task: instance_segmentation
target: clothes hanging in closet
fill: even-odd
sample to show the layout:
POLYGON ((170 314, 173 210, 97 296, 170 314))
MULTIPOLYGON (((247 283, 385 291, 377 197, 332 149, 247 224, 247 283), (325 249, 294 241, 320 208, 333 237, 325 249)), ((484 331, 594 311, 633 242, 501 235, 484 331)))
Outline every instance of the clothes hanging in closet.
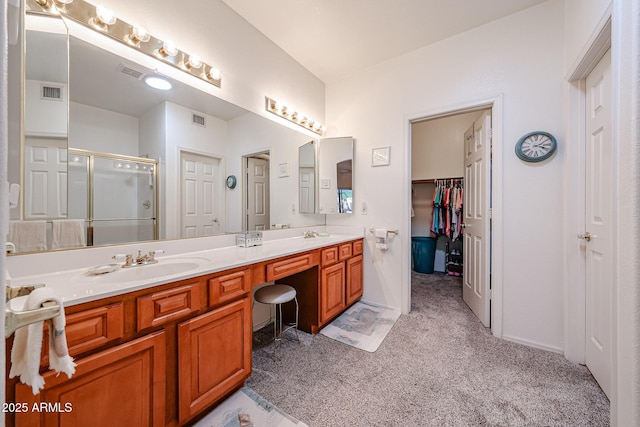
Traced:
POLYGON ((431 227, 431 231, 438 235, 444 235, 454 240, 458 239, 462 235, 463 213, 463 179, 444 179, 442 180, 436 180, 436 185, 432 199, 433 207, 433 213, 431 227))

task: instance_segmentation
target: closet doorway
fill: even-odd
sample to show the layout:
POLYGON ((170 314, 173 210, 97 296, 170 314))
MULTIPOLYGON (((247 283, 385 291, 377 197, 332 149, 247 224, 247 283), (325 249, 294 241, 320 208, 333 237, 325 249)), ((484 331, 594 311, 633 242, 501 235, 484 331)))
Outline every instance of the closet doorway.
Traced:
POLYGON ((491 217, 491 126, 492 108, 485 106, 453 112, 411 121, 411 160, 412 206, 411 231, 412 238, 422 236, 437 239, 433 263, 433 274, 448 274, 462 277, 463 299, 485 327, 491 327, 491 217))

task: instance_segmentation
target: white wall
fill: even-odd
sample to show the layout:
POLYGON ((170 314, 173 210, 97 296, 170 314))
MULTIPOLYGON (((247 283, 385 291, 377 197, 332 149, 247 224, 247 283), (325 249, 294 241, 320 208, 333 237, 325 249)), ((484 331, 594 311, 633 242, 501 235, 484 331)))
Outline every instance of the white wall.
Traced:
POLYGON ((614 137, 617 147, 616 160, 617 164, 616 181, 621 195, 614 206, 619 226, 616 232, 617 252, 618 256, 614 267, 618 272, 616 288, 616 333, 617 356, 614 363, 616 388, 612 402, 612 425, 626 426, 637 425, 640 421, 640 217, 640 114, 640 68, 640 2, 628 0, 614 0, 612 61, 613 79, 620 84, 614 84, 614 98, 617 102, 614 111, 614 137))
POLYGON ((138 118, 74 102, 69 102, 69 112, 71 119, 69 125, 69 147, 99 152, 115 153, 133 156, 138 156, 138 118))
POLYGON ((139 147, 140 155, 158 160, 157 183, 158 189, 157 193, 158 215, 158 219, 159 239, 166 239, 166 199, 164 190, 166 183, 166 134, 165 130, 166 126, 165 107, 164 103, 160 103, 142 115, 139 121, 139 147))
POLYGON ((565 38, 564 46, 565 52, 565 72, 572 68, 584 53, 584 51, 587 47, 587 42, 592 36, 594 30, 602 18, 607 15, 607 11, 612 7, 612 0, 565 0, 565 12, 564 16, 565 38))
POLYGON ((477 111, 458 115, 413 123, 411 127, 411 180, 464 177, 464 133, 482 113, 477 111))
POLYGON ((357 212, 348 219, 327 217, 327 225, 343 223, 382 227, 400 227, 400 233, 384 256, 375 251, 370 238, 365 253, 365 299, 396 307, 401 307, 403 286, 409 284, 409 254, 410 180, 408 158, 408 117, 450 110, 456 106, 503 96, 502 141, 493 141, 503 145, 502 194, 503 208, 501 225, 505 239, 494 242, 503 249, 503 271, 495 272, 503 278, 503 337, 561 352, 563 344, 562 291, 562 227, 563 133, 562 129, 563 25, 564 6, 562 0, 553 0, 516 14, 359 72, 327 87, 327 121, 331 134, 356 136, 355 195, 357 212), (544 130, 556 135, 560 148, 553 158, 538 165, 524 164, 514 154, 514 144, 520 136, 532 130, 544 130), (391 166, 371 168, 371 148, 391 145, 391 166), (367 202, 369 210, 366 217, 360 214, 360 202, 367 202), (546 29, 540 32, 541 21, 546 29), (532 269, 531 265, 545 267, 532 269))
POLYGON ((68 96, 67 85, 63 83, 48 82, 35 80, 25 80, 25 105, 27 109, 25 112, 25 135, 36 136, 40 136, 67 137, 67 124, 68 96), (61 87, 61 100, 50 100, 41 98, 41 86, 61 87))
POLYGON ((221 0, 212 0, 198 3, 202 6, 198 8, 172 0, 147 0, 141 1, 111 0, 108 5, 118 17, 128 22, 144 26, 156 37, 173 40, 178 47, 188 52, 200 55, 204 61, 222 69, 222 89, 208 88, 214 95, 266 117, 273 115, 265 112, 265 95, 295 107, 320 120, 324 121, 325 95, 325 85, 290 57, 284 51, 238 15, 221 0))
POLYGON ((314 138, 281 126, 269 120, 250 114, 245 114, 228 122, 229 136, 227 147, 227 175, 236 175, 238 182, 235 189, 227 189, 227 231, 242 231, 242 190, 245 185, 242 173, 242 156, 261 152, 270 151, 270 181, 271 189, 277 188, 277 191, 270 191, 270 216, 272 224, 277 223, 288 224, 292 227, 304 225, 324 224, 324 215, 298 214, 298 148, 314 138), (289 175, 285 177, 279 177, 278 166, 283 163, 289 163, 289 175), (295 206, 295 213, 292 212, 292 206, 295 206))

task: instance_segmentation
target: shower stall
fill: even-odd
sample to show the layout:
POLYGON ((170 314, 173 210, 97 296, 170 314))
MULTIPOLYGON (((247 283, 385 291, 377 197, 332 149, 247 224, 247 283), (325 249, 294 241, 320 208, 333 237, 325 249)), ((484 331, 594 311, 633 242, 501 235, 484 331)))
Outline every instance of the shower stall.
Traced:
POLYGON ((87 225, 87 246, 93 246, 153 240, 158 238, 157 202, 158 198, 158 161, 153 159, 95 152, 76 149, 68 149, 68 219, 83 219, 87 225))

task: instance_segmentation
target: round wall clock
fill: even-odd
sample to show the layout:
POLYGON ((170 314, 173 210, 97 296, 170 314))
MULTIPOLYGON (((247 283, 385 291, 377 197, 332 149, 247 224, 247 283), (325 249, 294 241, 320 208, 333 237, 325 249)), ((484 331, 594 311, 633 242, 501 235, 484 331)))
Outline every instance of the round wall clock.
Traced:
POLYGON ((231 189, 235 188, 236 186, 237 180, 235 176, 233 175, 231 175, 226 178, 226 186, 231 189))
POLYGON ((546 132, 540 131, 533 131, 521 137, 516 144, 515 149, 516 155, 522 160, 528 162, 540 162, 550 157, 557 150, 557 142, 554 136, 546 132))

